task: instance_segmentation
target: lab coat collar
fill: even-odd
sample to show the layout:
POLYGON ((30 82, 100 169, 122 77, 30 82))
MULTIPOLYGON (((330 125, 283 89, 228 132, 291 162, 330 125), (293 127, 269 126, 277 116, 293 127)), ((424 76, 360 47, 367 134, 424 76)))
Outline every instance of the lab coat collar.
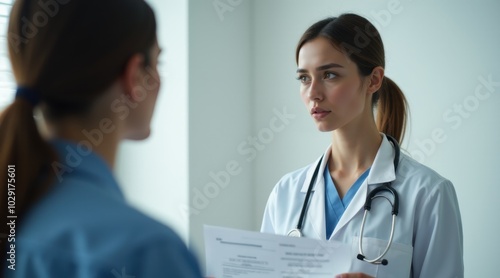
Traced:
MULTIPOLYGON (((309 237, 313 237, 312 233, 314 233, 314 237, 321 239, 326 239, 325 214, 325 187, 323 175, 330 153, 330 145, 326 150, 323 156, 320 167, 318 171, 317 177, 312 189, 313 192, 310 197, 303 227, 304 233, 309 237)), ((320 156, 310 167, 307 172, 305 180, 302 186, 301 192, 305 195, 311 182, 314 171, 321 158, 320 156)))
MULTIPOLYGON (((377 184, 394 181, 396 177, 393 159, 394 161, 395 152, 394 147, 384 134, 381 132, 382 141, 373 163, 366 181, 370 184, 377 184)), ((325 168, 331 152, 331 146, 330 144, 323 154, 323 159, 320 166, 319 172, 312 190, 315 191, 322 178, 322 174, 325 168)), ((306 177, 301 189, 302 194, 307 192, 307 191, 315 169, 321 158, 320 156, 313 164, 311 164, 307 172, 306 177)), ((324 185, 324 180, 322 184, 324 185)))
POLYGON ((375 158, 369 173, 367 179, 366 179, 369 185, 381 184, 382 183, 394 181, 396 177, 394 166, 395 149, 391 142, 387 138, 384 134, 380 134, 384 137, 375 158))
POLYGON ((321 182, 323 179, 323 173, 329 158, 331 151, 331 144, 326 150, 323 155, 323 156, 316 159, 316 161, 312 164, 310 166, 306 174, 306 177, 301 189, 301 193, 306 193, 308 189, 314 173, 316 167, 321 159, 323 157, 318 173, 315 183, 313 187, 312 191, 316 190, 319 184, 324 186, 324 181, 322 184, 321 182))

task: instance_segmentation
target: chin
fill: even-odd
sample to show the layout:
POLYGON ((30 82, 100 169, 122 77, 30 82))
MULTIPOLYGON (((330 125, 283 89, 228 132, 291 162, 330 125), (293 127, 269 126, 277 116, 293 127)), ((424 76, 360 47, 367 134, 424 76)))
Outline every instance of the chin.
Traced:
POLYGON ((334 130, 336 129, 329 126, 320 124, 318 124, 317 127, 320 132, 329 132, 334 130))
POLYGON ((137 141, 144 140, 150 137, 151 131, 149 128, 147 130, 137 131, 130 134, 126 137, 126 139, 131 140, 137 141))

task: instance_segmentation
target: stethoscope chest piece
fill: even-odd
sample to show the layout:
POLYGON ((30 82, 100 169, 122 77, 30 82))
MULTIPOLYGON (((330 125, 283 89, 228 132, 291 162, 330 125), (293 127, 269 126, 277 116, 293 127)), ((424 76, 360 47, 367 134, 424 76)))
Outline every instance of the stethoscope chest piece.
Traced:
POLYGON ((295 229, 290 230, 287 235, 287 236, 294 237, 302 237, 302 233, 299 229, 295 228, 295 229))

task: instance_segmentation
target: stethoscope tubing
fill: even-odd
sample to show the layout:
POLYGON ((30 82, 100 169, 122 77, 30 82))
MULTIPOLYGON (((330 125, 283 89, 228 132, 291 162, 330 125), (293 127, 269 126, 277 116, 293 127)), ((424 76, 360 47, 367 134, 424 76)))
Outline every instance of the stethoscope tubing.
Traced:
POLYGON ((298 237, 302 237, 302 232, 301 232, 305 217, 308 206, 308 205, 313 186, 317 178, 320 166, 321 166, 324 155, 323 155, 318 162, 314 172, 309 186, 305 197, 304 203, 302 207, 300 217, 299 215, 299 220, 295 229, 293 229, 287 234, 290 236, 298 237))
MULTIPOLYGON (((357 256, 358 259, 374 264, 388 265, 388 261, 383 258, 389 250, 393 240, 396 220, 396 217, 399 211, 399 197, 397 191, 392 186, 390 181, 374 189, 368 195, 364 207, 364 213, 360 230, 359 241, 359 253, 357 256), (364 254, 363 249, 363 241, 362 241, 366 219, 367 215, 371 208, 371 203, 373 199, 378 197, 382 197, 388 199, 392 206, 392 218, 391 231, 388 243, 384 250, 380 255, 373 259, 367 259, 364 254), (376 195, 379 191, 388 191, 393 195, 394 203, 390 202, 388 198, 384 196, 376 195)), ((324 157, 323 155, 318 162, 310 182, 304 201, 296 228, 289 231, 287 235, 294 237, 303 237, 302 228, 305 218, 312 190, 316 181, 320 166, 324 157)), ((387 139, 394 145, 395 152, 394 163, 394 171, 396 172, 398 167, 400 155, 400 148, 397 142, 393 137, 386 135, 387 139)))
POLYGON ((373 259, 367 259, 364 254, 363 249, 363 240, 362 242, 363 236, 365 223, 367 214, 369 210, 365 210, 360 230, 359 241, 359 253, 357 257, 358 259, 374 264, 380 264, 387 265, 388 261, 384 259, 385 260, 381 259, 386 255, 389 250, 391 245, 392 245, 393 237, 395 228, 396 214, 393 214, 392 217, 391 231, 387 246, 386 247, 384 251, 377 257, 373 259))

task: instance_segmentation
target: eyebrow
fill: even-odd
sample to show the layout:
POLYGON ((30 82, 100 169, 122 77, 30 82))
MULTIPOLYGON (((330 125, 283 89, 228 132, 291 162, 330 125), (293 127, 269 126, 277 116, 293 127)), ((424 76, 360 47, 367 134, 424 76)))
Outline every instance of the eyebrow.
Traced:
MULTIPOLYGON (((316 68, 316 71, 321 71, 332 68, 343 68, 343 66, 335 63, 331 63, 329 64, 323 65, 316 68)), ((306 73, 307 71, 308 70, 298 68, 296 72, 299 73, 306 73)))

